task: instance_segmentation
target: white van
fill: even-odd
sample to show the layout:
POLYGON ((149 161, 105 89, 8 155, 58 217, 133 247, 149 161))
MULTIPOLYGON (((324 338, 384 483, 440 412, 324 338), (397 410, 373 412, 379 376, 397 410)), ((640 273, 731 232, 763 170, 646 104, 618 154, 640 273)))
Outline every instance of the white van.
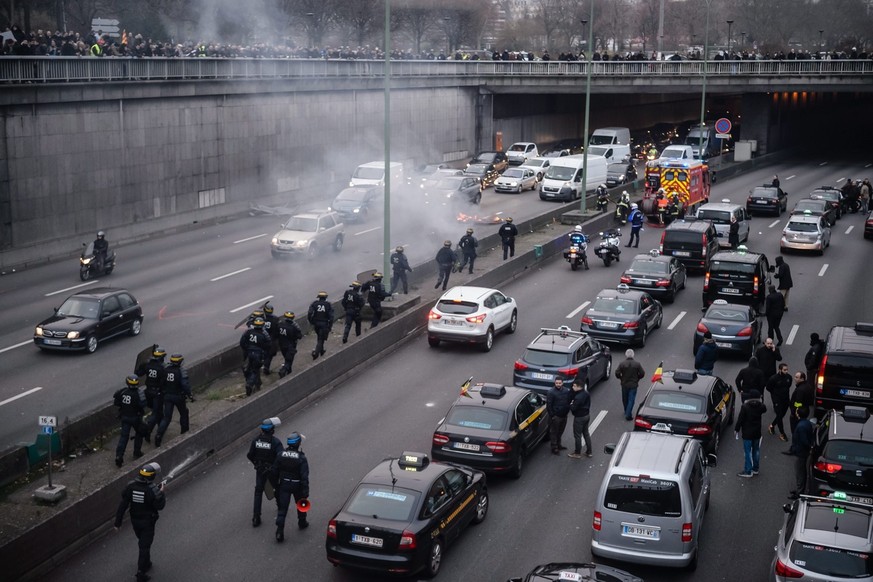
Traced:
POLYGON ((684 144, 692 147, 693 155, 696 159, 701 157, 700 151, 701 139, 702 138, 703 153, 702 157, 705 159, 719 154, 720 144, 716 136, 715 128, 711 125, 709 126, 697 126, 690 129, 685 139, 684 144))
MULTIPOLYGON (((385 161, 375 161, 359 165, 353 173, 349 186, 371 185, 384 186, 385 172, 384 174, 385 161)), ((398 162, 390 162, 391 174, 391 183, 395 186, 399 186, 404 178, 403 164, 398 162)))
POLYGON ((540 189, 540 200, 572 201, 581 198, 586 191, 592 190, 606 181, 608 161, 602 156, 588 156, 587 181, 585 189, 582 184, 583 171, 586 155, 571 155, 552 159, 551 163, 544 176, 540 189))
POLYGON ((630 159, 630 146, 623 144, 614 144, 610 145, 589 145, 589 156, 601 156, 607 159, 608 164, 621 162, 630 159))
POLYGON ((589 141, 589 145, 611 145, 620 144, 630 146, 631 142, 629 128, 623 127, 607 127, 594 130, 589 141))

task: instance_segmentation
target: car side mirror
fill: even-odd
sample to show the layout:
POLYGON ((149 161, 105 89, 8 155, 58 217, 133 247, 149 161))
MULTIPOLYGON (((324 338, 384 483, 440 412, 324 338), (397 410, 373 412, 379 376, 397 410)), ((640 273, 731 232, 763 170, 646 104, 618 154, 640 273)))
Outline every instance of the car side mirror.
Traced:
POLYGON ((783 511, 787 514, 789 514, 793 512, 793 508, 792 504, 788 503, 784 504, 783 505, 783 511))
POLYGON ((709 467, 716 467, 718 462, 717 457, 714 453, 709 453, 706 458, 708 468, 709 467))
POLYGON ((613 454, 615 450, 617 445, 614 443, 609 443, 604 446, 604 453, 609 455, 613 454))

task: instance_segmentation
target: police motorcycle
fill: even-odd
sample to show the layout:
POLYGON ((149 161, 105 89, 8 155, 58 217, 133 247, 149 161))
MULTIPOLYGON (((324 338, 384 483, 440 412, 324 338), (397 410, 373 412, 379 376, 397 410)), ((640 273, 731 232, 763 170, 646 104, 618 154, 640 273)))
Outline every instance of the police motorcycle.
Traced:
POLYGON ((607 188, 605 184, 601 184, 596 190, 597 199, 596 200, 596 210, 599 212, 607 212, 608 208, 609 200, 609 196, 607 188))
POLYGON ((616 209, 614 215, 615 220, 622 225, 626 225, 630 209, 630 198, 627 191, 623 191, 620 199, 616 204, 616 209))
POLYGON ((589 269, 587 257, 587 252, 588 237, 582 233, 582 227, 577 225, 572 233, 570 233, 570 247, 563 252, 563 256, 569 263, 573 271, 577 270, 580 264, 584 265, 585 270, 589 269))
POLYGON ((620 229, 609 229, 599 233, 602 240, 594 251, 596 256, 601 259, 606 267, 609 267, 613 261, 619 262, 620 258, 620 241, 621 233, 620 229))
POLYGON ((84 248, 79 259, 80 265, 80 280, 85 281, 97 276, 111 274, 114 269, 116 262, 116 254, 112 249, 108 249, 102 263, 94 250, 94 242, 88 244, 83 243, 84 248))

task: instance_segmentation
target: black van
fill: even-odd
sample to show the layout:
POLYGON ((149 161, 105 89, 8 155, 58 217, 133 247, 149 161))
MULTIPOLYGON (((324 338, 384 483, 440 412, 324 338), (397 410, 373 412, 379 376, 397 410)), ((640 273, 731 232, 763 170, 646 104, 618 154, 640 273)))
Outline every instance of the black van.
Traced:
POLYGON ((667 226, 662 235, 659 249, 662 255, 676 257, 688 270, 697 269, 704 271, 708 270, 711 258, 719 249, 718 234, 712 223, 707 220, 686 220, 674 221, 667 226))
POLYGON ((766 255, 748 251, 742 246, 735 250, 720 251, 712 256, 704 278, 703 293, 703 305, 705 309, 717 299, 723 299, 729 302, 753 306, 760 313, 767 293, 767 286, 771 281, 769 277, 770 265, 766 255))
POLYGON ((845 405, 865 406, 869 410, 873 411, 873 323, 857 322, 854 327, 836 326, 831 329, 828 336, 825 352, 815 379, 816 393, 816 418, 822 418, 829 409, 842 410, 845 405))

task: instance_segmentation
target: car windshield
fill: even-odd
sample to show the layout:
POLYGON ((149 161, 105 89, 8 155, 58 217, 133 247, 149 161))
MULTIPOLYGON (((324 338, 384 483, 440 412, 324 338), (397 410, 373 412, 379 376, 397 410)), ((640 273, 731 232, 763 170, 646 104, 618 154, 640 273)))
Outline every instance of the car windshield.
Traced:
POLYGON ((679 148, 667 147, 662 152, 660 156, 661 158, 680 159, 685 158, 686 151, 684 147, 679 148))
POLYGON ((441 169, 439 164, 430 164, 423 167, 418 170, 422 174, 432 174, 441 169))
POLYGON ((686 392, 658 390, 653 392, 648 403, 649 407, 661 410, 701 414, 704 409, 704 400, 702 396, 686 392))
POLYGON ((712 261, 710 269, 710 274, 730 278, 746 278, 747 275, 754 275, 757 266, 753 263, 720 261, 712 261))
POLYGON ((540 350, 528 348, 521 359, 527 364, 532 366, 547 367, 558 367, 566 365, 569 361, 569 353, 540 350))
POLYGON ((664 245, 666 246, 670 243, 693 243, 702 244, 703 234, 699 232, 676 230, 666 230, 664 236, 664 245))
POLYGON ((450 410, 445 422, 450 425, 466 428, 470 428, 486 430, 502 430, 506 427, 507 415, 504 411, 487 408, 480 406, 456 406, 450 410))
POLYGON ((813 222, 801 222, 789 221, 785 229, 796 232, 818 233, 818 224, 813 222))
POLYGON ((704 209, 706 208, 698 210, 697 219, 709 220, 717 224, 728 224, 730 221, 731 212, 723 210, 704 209))
POLYGON ((669 517, 681 517, 681 501, 678 483, 674 481, 654 479, 645 476, 613 475, 610 479, 603 503, 607 509, 615 510, 635 514, 669 517))
POLYGON ((774 189, 757 188, 753 190, 752 196, 758 198, 765 198, 774 199, 778 197, 778 190, 774 189))
POLYGON ((623 299, 611 297, 598 297, 592 307, 592 311, 620 314, 636 314, 636 301, 632 299, 623 299))
POLYGON ((508 178, 522 178, 524 175, 524 171, 517 168, 510 168, 503 173, 503 177, 508 178))
POLYGON ((632 273, 653 274, 665 274, 669 272, 669 264, 661 261, 654 261, 643 259, 633 260, 628 271, 632 273))
POLYGON ((440 300, 437 305, 437 309, 444 314, 463 315, 467 315, 475 313, 479 308, 478 304, 474 302, 469 302, 458 300, 440 300))
POLYGON ((472 163, 493 163, 496 159, 496 153, 483 153, 478 156, 474 159, 472 163))
POLYGON ((533 159, 529 159, 524 165, 528 167, 533 167, 540 168, 549 161, 544 159, 538 158, 533 159))
POLYGON ((466 168, 466 172, 472 174, 482 174, 486 172, 489 167, 485 164, 471 164, 466 168))
POLYGON ((596 135, 592 135, 589 141, 589 145, 598 145, 611 144, 613 141, 613 136, 609 135, 598 135, 594 134, 596 135))
POLYGON ((795 541, 790 545, 789 558, 791 563, 802 567, 807 570, 831 577, 837 577, 844 579, 866 578, 873 575, 873 565, 867 553, 862 553, 816 544, 812 544, 795 541))
POLYGON ((461 181, 460 179, 450 178, 444 178, 440 179, 436 186, 437 189, 444 190, 456 190, 459 188, 461 181))
POLYGON ((871 381, 869 370, 873 365, 870 355, 859 355, 833 353, 828 355, 826 363, 825 375, 838 378, 840 383, 844 386, 850 386, 854 384, 857 386, 868 386, 871 381))
POLYGON ((515 152, 524 152, 526 148, 526 144, 513 144, 509 149, 508 151, 515 152))
POLYGON ((363 200, 366 196, 367 191, 362 189, 353 188, 349 188, 344 190, 337 196, 336 201, 351 201, 358 202, 363 200))
POLYGON ((366 167, 362 166, 357 168, 353 176, 355 178, 365 179, 372 180, 381 180, 384 176, 384 168, 366 167))
POLYGON ((546 178, 554 180, 568 181, 571 180, 577 170, 575 167, 568 167, 557 165, 551 165, 546 172, 546 178))
POLYGON ((818 191, 810 194, 810 198, 814 198, 833 201, 838 201, 841 194, 837 191, 818 191))
POLYGON ((794 212, 798 212, 801 213, 807 210, 814 213, 824 213, 823 201, 817 200, 802 200, 795 205, 794 212))
POLYGON ((66 300, 57 310, 57 314, 63 316, 87 318, 88 319, 97 319, 99 312, 99 301, 95 299, 90 299, 74 297, 66 300))
POLYGON ((830 460, 868 467, 873 467, 873 442, 869 442, 849 440, 830 440, 826 446, 823 453, 823 457, 830 460))
MULTIPOLYGON (((346 512, 362 516, 401 521, 410 521, 418 501, 419 493, 405 488, 370 484, 360 484, 347 505, 346 512)), ((394 471, 403 471, 399 467, 394 471)))
POLYGON ((286 230, 310 232, 316 232, 318 221, 316 218, 294 216, 283 226, 286 230))
POLYGON ((745 309, 740 309, 726 306, 716 305, 712 305, 706 313, 705 318, 740 323, 749 321, 749 311, 745 309))

